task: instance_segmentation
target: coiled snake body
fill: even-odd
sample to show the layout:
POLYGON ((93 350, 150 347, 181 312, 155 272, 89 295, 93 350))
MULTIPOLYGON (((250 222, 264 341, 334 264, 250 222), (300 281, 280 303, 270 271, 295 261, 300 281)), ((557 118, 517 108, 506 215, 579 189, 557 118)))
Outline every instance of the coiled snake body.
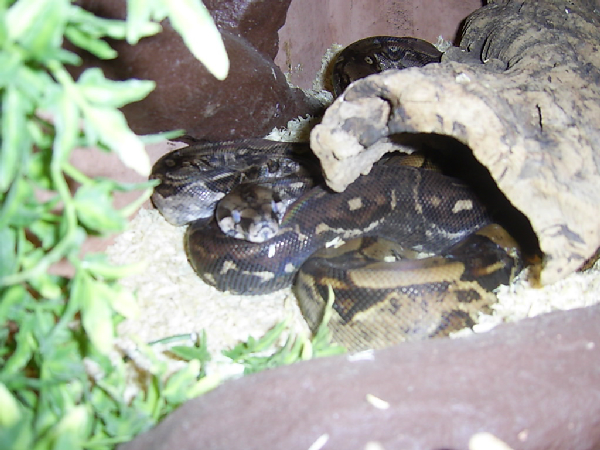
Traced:
POLYGON ((330 325, 335 340, 353 350, 384 346, 403 341, 447 334, 453 330, 472 325, 474 316, 496 300, 491 289, 509 281, 520 268, 518 249, 511 237, 493 221, 489 213, 472 190, 460 181, 437 172, 418 167, 379 165, 353 183, 342 193, 334 193, 322 184, 318 166, 306 145, 274 142, 260 139, 201 144, 174 151, 162 157, 153 167, 152 178, 160 180, 151 199, 167 219, 177 225, 191 222, 186 235, 186 250, 193 267, 205 281, 220 290, 243 294, 260 294, 274 291, 296 283, 296 291, 303 314, 314 331, 320 323, 330 287, 335 297, 330 325), (259 203, 258 210, 277 222, 274 227, 258 225, 250 212, 236 203, 243 196, 259 203), (251 230, 252 240, 241 239, 237 226, 251 230), (283 186, 270 197, 262 189, 271 184, 283 186), (419 252, 436 255, 418 259, 402 259, 419 252), (223 202, 224 211, 214 216, 217 202, 223 202))

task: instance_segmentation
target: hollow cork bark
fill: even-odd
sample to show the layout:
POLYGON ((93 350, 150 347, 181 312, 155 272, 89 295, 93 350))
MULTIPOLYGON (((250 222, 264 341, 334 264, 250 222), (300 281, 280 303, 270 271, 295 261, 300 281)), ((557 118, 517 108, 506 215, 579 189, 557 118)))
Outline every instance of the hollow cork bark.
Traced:
POLYGON ((595 1, 524 0, 492 1, 466 19, 460 46, 448 50, 441 64, 398 71, 390 71, 357 81, 328 109, 322 123, 313 130, 310 144, 321 160, 329 186, 335 190, 342 190, 362 173, 368 173, 373 163, 392 148, 390 137, 418 133, 450 136, 471 149, 474 156, 489 172, 499 188, 512 204, 528 218, 545 256, 540 276, 541 284, 552 283, 575 271, 600 245, 600 178, 599 174, 600 156, 600 13, 595 1))

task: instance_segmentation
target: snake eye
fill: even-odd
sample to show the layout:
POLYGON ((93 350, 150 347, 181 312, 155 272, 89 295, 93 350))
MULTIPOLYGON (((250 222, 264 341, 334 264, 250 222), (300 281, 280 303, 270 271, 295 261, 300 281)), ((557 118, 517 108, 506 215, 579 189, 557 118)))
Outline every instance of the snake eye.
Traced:
POLYGON ((374 62, 373 58, 369 56, 365 56, 364 59, 365 62, 370 65, 374 64, 374 62))

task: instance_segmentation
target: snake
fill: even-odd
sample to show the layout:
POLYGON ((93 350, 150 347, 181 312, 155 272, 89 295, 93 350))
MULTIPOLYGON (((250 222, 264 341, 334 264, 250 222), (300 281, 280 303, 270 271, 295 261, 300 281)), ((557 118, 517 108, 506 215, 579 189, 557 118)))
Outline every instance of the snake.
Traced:
POLYGON ((441 61, 442 53, 432 44, 424 40, 412 37, 374 36, 359 40, 347 46, 337 55, 333 64, 332 75, 333 94, 337 97, 342 93, 351 82, 369 75, 382 72, 389 69, 403 69, 413 67, 420 67, 432 63, 437 63, 441 61))
MULTIPOLYGON (((397 162, 397 158, 386 158, 340 193, 331 191, 324 183, 319 163, 307 144, 248 138, 196 144, 165 154, 154 164, 150 178, 158 181, 151 199, 168 222, 177 226, 188 225, 184 245, 193 270, 209 285, 232 294, 264 295, 293 285, 301 311, 314 334, 329 309, 329 327, 334 341, 353 351, 384 347, 401 342, 448 335, 452 331, 473 326, 478 313, 487 311, 496 300, 494 288, 510 282, 522 268, 519 246, 469 184, 440 170, 432 170, 425 162, 397 162)), ((359 41, 342 51, 334 63, 333 90, 340 90, 358 74, 368 74, 373 63, 388 69, 396 59, 405 67, 434 62, 440 56, 412 38, 373 37, 359 41), (359 69, 361 59, 367 68, 359 69)))

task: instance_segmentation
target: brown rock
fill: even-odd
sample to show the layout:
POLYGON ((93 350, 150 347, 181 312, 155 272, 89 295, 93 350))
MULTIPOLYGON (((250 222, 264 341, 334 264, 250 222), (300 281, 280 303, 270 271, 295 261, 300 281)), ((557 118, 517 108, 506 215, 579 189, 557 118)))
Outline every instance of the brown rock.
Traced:
POLYGON ((286 20, 286 16, 291 0, 231 0, 227 1, 219 0, 204 0, 204 4, 210 11, 215 22, 220 29, 226 30, 245 38, 260 52, 272 59, 276 57, 279 46, 278 30, 283 26, 286 20))
POLYGON ((491 433, 514 449, 527 450, 567 449, 572 450, 600 449, 600 305, 567 312, 556 312, 512 324, 500 326, 490 332, 459 339, 438 339, 406 344, 374 352, 371 358, 330 357, 275 369, 227 383, 207 394, 183 405, 155 428, 123 446, 119 450, 204 450, 267 449, 306 450, 319 438, 327 440, 322 449, 365 449, 368 443, 378 443, 385 450, 467 449, 470 437, 479 432, 491 433))
POLYGON ((346 46, 353 42, 366 37, 387 35, 398 36, 411 36, 435 43, 439 36, 454 42, 459 23, 469 14, 482 6, 482 0, 426 0, 405 0, 401 1, 387 0, 367 0, 359 1, 337 0, 292 0, 285 25, 279 30, 280 50, 274 61, 287 72, 293 84, 306 89, 311 89, 316 75, 321 67, 321 59, 326 50, 334 43, 346 46))
MULTIPOLYGON (((283 24, 289 1, 255 1, 237 2, 233 0, 225 2, 211 2, 217 9, 213 13, 222 27, 222 34, 230 60, 230 73, 225 81, 217 81, 189 51, 179 36, 167 22, 163 22, 163 31, 159 34, 142 40, 134 47, 120 41, 111 43, 119 53, 118 59, 103 61, 84 53, 84 67, 100 66, 109 78, 116 79, 139 78, 156 80, 157 87, 146 99, 123 108, 130 126, 138 135, 175 129, 184 129, 188 135, 199 139, 218 140, 264 135, 273 128, 285 125, 287 121, 309 111, 305 96, 300 90, 289 88, 282 71, 271 61, 278 44, 277 29, 283 24), (259 46, 260 50, 254 47, 246 37, 259 46)), ((78 2, 81 6, 103 17, 124 18, 124 1, 98 1, 88 0, 78 2)), ((73 68, 73 74, 79 74, 83 68, 73 68)))

